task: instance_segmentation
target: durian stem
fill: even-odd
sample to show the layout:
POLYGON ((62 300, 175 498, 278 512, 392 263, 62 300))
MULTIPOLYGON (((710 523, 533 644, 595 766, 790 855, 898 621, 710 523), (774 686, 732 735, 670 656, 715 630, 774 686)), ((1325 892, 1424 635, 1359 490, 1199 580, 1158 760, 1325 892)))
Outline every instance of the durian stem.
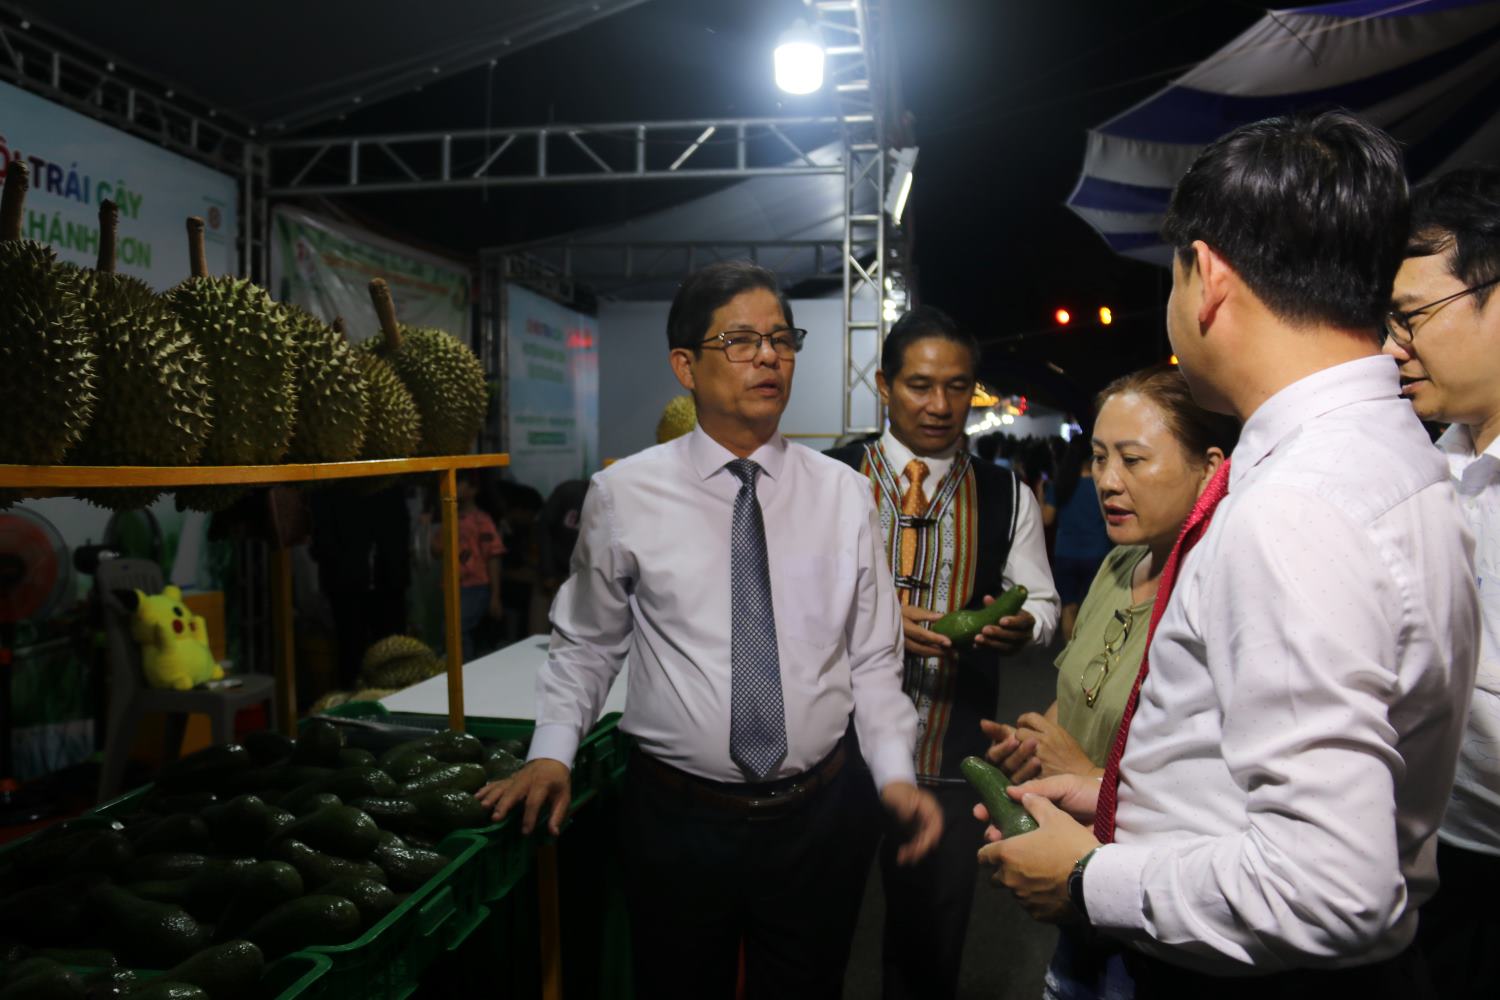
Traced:
POLYGON ((191 275, 199 278, 208 277, 209 273, 207 261, 205 233, 206 229, 203 219, 195 216, 187 219, 187 228, 189 244, 191 275))
POLYGON ((7 164, 7 168, 3 193, 0 197, 0 241, 20 240, 22 231, 22 218, 25 196, 29 186, 29 165, 22 161, 12 160, 7 164))
POLYGON ((347 341, 346 325, 343 317, 340 315, 334 318, 331 327, 340 338, 347 341))
POLYGON ((107 199, 100 202, 99 213, 100 230, 99 235, 99 251, 96 270, 102 273, 114 273, 116 269, 116 261, 118 210, 117 203, 107 199))
POLYGON ((401 336, 391 292, 385 280, 377 277, 371 280, 369 284, 370 295, 385 338, 387 351, 393 354, 399 350, 401 345, 401 336))

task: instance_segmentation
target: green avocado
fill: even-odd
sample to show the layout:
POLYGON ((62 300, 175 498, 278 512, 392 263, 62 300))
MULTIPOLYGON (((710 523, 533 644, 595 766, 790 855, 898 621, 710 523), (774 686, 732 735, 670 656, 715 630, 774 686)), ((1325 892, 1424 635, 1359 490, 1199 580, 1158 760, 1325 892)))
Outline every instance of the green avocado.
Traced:
POLYGON ((955 646, 966 647, 972 645, 974 640, 985 627, 997 624, 1001 618, 1017 614, 1021 609, 1028 595, 1027 588, 1020 586, 1013 586, 989 605, 980 609, 953 611, 927 626, 929 630, 949 638, 955 646))

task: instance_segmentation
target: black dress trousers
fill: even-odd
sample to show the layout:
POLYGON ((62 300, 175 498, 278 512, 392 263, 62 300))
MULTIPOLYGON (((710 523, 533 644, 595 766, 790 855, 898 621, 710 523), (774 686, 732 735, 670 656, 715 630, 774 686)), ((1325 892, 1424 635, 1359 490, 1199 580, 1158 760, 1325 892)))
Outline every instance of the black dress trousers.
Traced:
POLYGON ((747 998, 838 1000, 863 893, 879 836, 879 808, 868 772, 852 747, 848 759, 832 780, 790 811, 764 820, 700 801, 679 790, 664 787, 634 761, 627 771, 621 835, 637 997, 647 1000, 734 998, 741 941, 745 946, 747 998))

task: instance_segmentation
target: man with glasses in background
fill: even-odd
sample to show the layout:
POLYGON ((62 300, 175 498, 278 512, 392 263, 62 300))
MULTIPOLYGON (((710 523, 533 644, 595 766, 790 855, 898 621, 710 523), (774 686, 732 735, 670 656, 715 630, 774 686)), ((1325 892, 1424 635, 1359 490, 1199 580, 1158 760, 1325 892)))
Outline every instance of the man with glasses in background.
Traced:
POLYGON ((1445 998, 1500 997, 1500 916, 1494 905, 1500 889, 1500 169, 1455 170, 1415 189, 1406 258, 1396 276, 1384 350, 1398 362, 1403 393, 1423 420, 1451 424, 1436 444, 1445 457, 1468 524, 1475 538, 1481 621, 1479 664, 1455 782, 1437 841, 1438 892, 1421 910, 1417 934, 1439 994, 1445 998))
POLYGON ((570 801, 569 769, 580 740, 596 722, 615 675, 629 658, 628 694, 621 727, 637 741, 627 771, 621 848, 631 920, 637 995, 647 998, 732 997, 742 944, 748 997, 837 997, 878 832, 866 764, 883 805, 903 832, 902 862, 916 862, 941 836, 942 816, 933 796, 917 787, 911 761, 917 715, 901 687, 901 618, 868 486, 855 472, 778 434, 803 338, 771 273, 746 262, 723 262, 689 275, 675 297, 667 321, 672 371, 694 398, 699 425, 689 434, 632 456, 595 475, 584 503, 571 574, 553 602, 550 658, 539 676, 537 726, 526 767, 513 779, 479 791, 497 818, 520 806, 528 834, 541 817, 556 835, 570 801))
POLYGON ((979 345, 943 311, 924 305, 901 316, 885 339, 876 383, 890 420, 886 432, 827 453, 863 473, 877 499, 883 550, 890 562, 902 603, 906 655, 903 687, 917 707, 919 722, 914 761, 919 782, 933 791, 944 810, 944 835, 932 853, 918 866, 898 865, 899 841, 887 841, 880 852, 884 894, 883 995, 888 999, 955 997, 976 877, 975 853, 983 843, 983 825, 973 817, 974 792, 958 771, 965 755, 983 756, 990 742, 979 723, 995 714, 1002 656, 1051 641, 1059 616, 1059 604, 1047 558, 1040 509, 1031 490, 1020 488, 1012 471, 969 459, 965 430, 976 383, 979 345), (926 626, 953 610, 981 607, 1015 584, 1029 591, 1024 608, 984 630, 971 648, 961 650, 926 626))

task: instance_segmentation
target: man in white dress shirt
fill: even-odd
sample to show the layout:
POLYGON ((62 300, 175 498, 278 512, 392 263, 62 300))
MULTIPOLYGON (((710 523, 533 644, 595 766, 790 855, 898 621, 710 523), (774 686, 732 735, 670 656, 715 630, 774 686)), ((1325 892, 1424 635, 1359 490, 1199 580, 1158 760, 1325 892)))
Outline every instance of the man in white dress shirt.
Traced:
POLYGON ((632 456, 595 475, 583 507, 571 575, 553 602, 551 655, 538 680, 538 722, 526 767, 512 780, 480 790, 498 817, 520 804, 527 833, 543 815, 555 834, 569 803, 569 770, 579 742, 596 721, 612 681, 628 658, 631 666, 622 727, 638 744, 629 765, 621 835, 639 997, 731 997, 742 943, 749 997, 837 997, 878 830, 869 776, 885 808, 908 837, 902 860, 918 860, 941 835, 941 812, 930 794, 917 788, 912 761, 917 714, 901 687, 901 616, 867 482, 851 469, 783 438, 777 431, 804 336, 770 272, 741 261, 700 270, 683 281, 668 316, 672 371, 694 398, 699 426, 688 435, 632 456), (855 730, 864 765, 848 750, 855 730))
POLYGON ((1411 229, 1405 259, 1396 277, 1384 348, 1399 364, 1403 390, 1421 419, 1452 424, 1436 444, 1446 460, 1475 542, 1482 623, 1479 664, 1457 776, 1438 839, 1437 864, 1441 882, 1438 893, 1422 908, 1417 937, 1441 997, 1500 998, 1500 776, 1500 169, 1475 168, 1453 171, 1413 191, 1411 229))
POLYGON ((1147 653, 1145 676, 1118 768, 1118 807, 1112 816, 1096 780, 1049 778, 1018 791, 1042 829, 983 849, 1034 916, 1079 919, 1121 943, 1139 997, 1412 997, 1433 995, 1414 939, 1418 908, 1436 889, 1435 836, 1447 803, 1476 664, 1478 617, 1471 548, 1448 471, 1400 393, 1395 363, 1380 354, 1380 334, 1405 241, 1408 198, 1399 151, 1390 137, 1342 112, 1245 125, 1204 148, 1174 193, 1162 233, 1175 251, 1167 322, 1172 347, 1200 404, 1246 421, 1227 478, 1227 495, 1182 564, 1147 653), (1113 821, 1113 842, 1103 846, 1076 817, 1113 821))
POLYGON ((885 339, 877 381, 891 424, 884 433, 827 453, 865 474, 876 497, 885 549, 901 595, 906 645, 904 688, 917 707, 919 723, 914 759, 919 783, 933 791, 944 810, 944 834, 936 848, 917 866, 896 864, 897 843, 886 842, 880 853, 885 906, 882 986, 885 999, 955 997, 975 884, 974 852, 983 842, 983 826, 971 815, 975 794, 958 769, 964 756, 984 754, 988 741, 979 723, 996 712, 1002 656, 1051 641, 1059 616, 1059 602, 1049 569, 1039 505, 1012 472, 969 459, 965 430, 975 386, 980 345, 942 310, 922 305, 901 317, 885 339), (978 608, 1016 584, 1029 591, 1024 608, 983 631, 972 648, 961 650, 926 627, 952 610, 978 608))

